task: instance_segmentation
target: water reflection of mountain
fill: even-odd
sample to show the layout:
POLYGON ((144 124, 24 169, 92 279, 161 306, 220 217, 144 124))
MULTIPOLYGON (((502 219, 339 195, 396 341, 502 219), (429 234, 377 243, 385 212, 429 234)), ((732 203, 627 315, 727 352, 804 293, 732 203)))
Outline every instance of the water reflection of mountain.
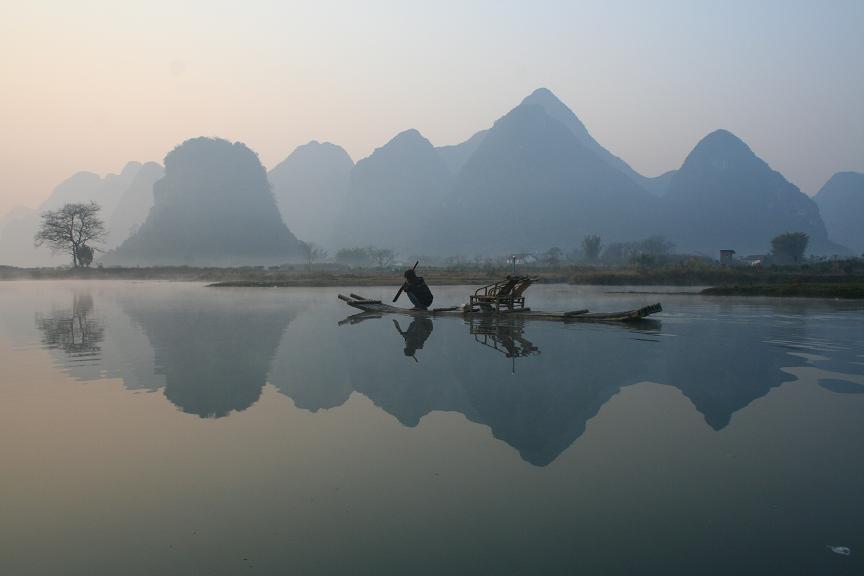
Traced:
MULTIPOLYGON (((140 288, 79 290, 53 297, 54 302, 49 310, 35 312, 35 324, 43 346, 52 352, 59 367, 71 377, 84 382, 104 378, 122 378, 125 388, 154 391, 164 389, 165 396, 183 411, 205 417, 217 417, 248 408, 259 398, 283 331, 299 308, 278 295, 259 297, 250 302, 231 292, 209 291, 202 296, 201 287, 181 287, 167 289, 140 288)), ((8 329, 20 335, 25 327, 14 318, 7 318, 8 329)))
POLYGON ((164 390, 165 396, 186 413, 218 417, 252 406, 267 380, 300 408, 314 412, 339 406, 357 391, 406 426, 415 426, 431 411, 458 412, 470 420, 489 427, 495 437, 514 447, 525 461, 542 466, 551 462, 583 433, 589 420, 623 387, 648 380, 677 387, 716 431, 728 426, 734 413, 779 385, 797 378, 789 368, 809 366, 823 370, 824 389, 839 393, 860 393, 860 385, 844 385, 843 374, 862 374, 860 316, 809 307, 701 305, 693 308, 700 315, 670 315, 662 322, 635 327, 554 324, 540 322, 511 325, 466 324, 459 319, 436 319, 427 323, 402 322, 396 330, 391 318, 372 319, 355 325, 335 327, 337 311, 323 306, 310 307, 281 291, 246 293, 193 288, 101 288, 90 292, 77 289, 53 292, 48 307, 43 297, 33 296, 33 308, 9 310, 0 320, 0 328, 11 338, 37 338, 69 375, 80 380, 121 377, 129 389, 164 390))
POLYGON ((43 305, 28 313, 26 307, 4 311, 3 319, 11 333, 26 340, 28 328, 35 326, 42 345, 48 350, 57 366, 72 378, 81 381, 89 381, 107 378, 123 378, 125 388, 155 391, 164 386, 164 381, 153 372, 154 361, 151 346, 141 330, 136 330, 127 316, 118 310, 116 300, 106 296, 103 290, 86 290, 77 287, 72 290, 65 290, 50 294, 51 306, 46 310, 43 305))
POLYGON ((423 361, 419 364, 393 361, 392 355, 400 352, 398 339, 389 338, 383 329, 387 323, 373 320, 360 326, 345 328, 339 335, 348 363, 347 377, 352 389, 363 394, 406 426, 416 426, 423 416, 434 410, 459 412, 472 421, 488 425, 494 436, 516 448, 525 460, 536 465, 547 465, 584 432, 586 423, 621 386, 648 379, 637 362, 635 375, 633 361, 623 362, 621 355, 652 347, 632 335, 656 340, 656 329, 640 334, 616 327, 588 326, 570 327, 533 324, 530 341, 519 326, 484 326, 484 332, 494 335, 505 344, 522 340, 525 351, 542 352, 542 356, 522 355, 518 372, 513 373, 506 346, 498 350, 479 345, 475 340, 477 329, 460 321, 435 321, 435 334, 425 344, 423 361))
POLYGON ((795 379, 781 369, 799 363, 781 349, 765 342, 776 335, 775 331, 756 324, 741 324, 732 328, 727 323, 700 323, 677 326, 675 336, 664 343, 662 357, 655 358, 649 380, 675 386, 689 399, 713 429, 720 430, 729 424, 732 414, 768 393, 771 389, 795 379))
POLYGON ((256 402, 266 381, 270 364, 283 332, 293 314, 290 309, 265 299, 254 302, 244 302, 242 306, 229 294, 209 294, 203 299, 199 293, 190 292, 182 297, 172 293, 170 298, 155 300, 121 299, 121 308, 142 328, 155 352, 155 373, 165 376, 165 397, 185 412, 205 417, 222 417, 233 411, 242 411, 256 402))
POLYGON ((732 414, 781 384, 796 379, 781 369, 806 363, 804 359, 791 354, 780 338, 804 339, 813 329, 803 316, 785 323, 763 318, 738 321, 694 320, 673 323, 664 333, 657 322, 638 328, 532 323, 528 335, 521 326, 508 336, 506 326, 483 327, 480 333, 493 334, 502 343, 525 341, 524 350, 543 353, 543 359, 523 353, 518 373, 512 375, 509 363, 498 353, 472 343, 479 331, 458 321, 436 320, 434 335, 426 341, 422 366, 397 360, 401 342, 389 335, 386 320, 373 320, 337 331, 329 345, 328 356, 347 358, 336 379, 316 376, 320 368, 317 363, 287 361, 279 351, 275 362, 296 368, 302 365, 300 381, 319 385, 287 386, 275 373, 270 380, 304 409, 315 410, 337 406, 356 390, 407 426, 416 426, 423 416, 434 410, 460 412, 470 420, 490 426, 493 435, 517 449, 526 461, 542 466, 551 462, 584 432, 587 423, 621 387, 648 380, 678 387, 715 431, 729 424, 732 414))
MULTIPOLYGON (((269 380, 279 391, 291 398, 297 407, 313 412, 338 407, 347 401, 353 391, 350 365, 345 359, 345 350, 353 345, 356 334, 332 328, 331 323, 324 324, 317 313, 299 314, 286 330, 272 362, 269 380)), ((388 325, 387 335, 397 346, 403 340, 392 332, 392 326, 388 325)), ((402 355, 400 346, 397 351, 402 355)))

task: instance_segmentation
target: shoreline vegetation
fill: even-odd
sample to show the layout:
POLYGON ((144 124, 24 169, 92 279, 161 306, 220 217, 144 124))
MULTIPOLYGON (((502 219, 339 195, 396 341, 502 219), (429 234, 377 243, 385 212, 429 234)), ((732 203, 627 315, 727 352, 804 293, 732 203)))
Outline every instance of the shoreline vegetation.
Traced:
POLYGON ((815 298, 864 299, 864 281, 856 283, 829 284, 815 283, 795 283, 720 286, 708 288, 701 291, 700 295, 715 296, 759 296, 764 297, 815 298))
MULTIPOLYGON (((713 295, 838 298, 864 298, 864 259, 840 261, 807 263, 795 266, 748 267, 702 264, 672 265, 651 267, 629 266, 614 267, 575 265, 545 266, 520 266, 518 272, 535 276, 538 283, 605 286, 712 286, 694 294, 713 295)), ((23 268, 0 266, 0 281, 21 280, 140 280, 204 282, 213 287, 300 287, 397 286, 401 281, 402 267, 372 268, 350 268, 323 264, 310 266, 254 267, 193 267, 189 266, 65 268, 23 268)), ((500 279, 512 272, 509 266, 475 266, 467 265, 423 268, 422 274, 430 285, 484 285, 500 279)))

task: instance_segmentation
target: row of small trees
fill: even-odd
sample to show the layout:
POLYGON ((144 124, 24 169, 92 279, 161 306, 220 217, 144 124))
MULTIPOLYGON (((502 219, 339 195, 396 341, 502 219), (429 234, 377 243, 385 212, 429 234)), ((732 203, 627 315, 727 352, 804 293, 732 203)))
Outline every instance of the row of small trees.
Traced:
POLYGON ((663 236, 654 236, 635 242, 615 242, 604 246, 600 235, 588 235, 583 238, 581 246, 566 253, 559 247, 553 247, 542 253, 537 255, 537 259, 543 264, 553 267, 557 266, 564 262, 594 264, 602 262, 612 264, 631 263, 646 257, 656 258, 671 255, 675 245, 663 236))
POLYGON ((352 266, 361 267, 374 265, 380 268, 385 268, 391 265, 395 259, 394 251, 390 249, 380 248, 371 246, 367 247, 344 248, 339 250, 335 255, 334 259, 337 263, 352 266))
MULTIPOLYGON (((107 230, 99 214, 101 207, 95 202, 87 203, 70 203, 57 210, 43 212, 40 226, 34 237, 35 246, 47 245, 54 252, 70 254, 74 268, 90 266, 97 245, 103 243, 107 235, 107 230)), ((335 256, 336 262, 352 266, 364 266, 375 265, 383 269, 392 264, 395 258, 394 250, 370 246, 359 248, 350 248, 339 250, 335 256)), ((316 244, 309 242, 301 242, 300 247, 308 269, 315 262, 326 260, 329 254, 316 244)))
MULTIPOLYGON (((40 227, 33 240, 37 246, 46 245, 56 252, 63 252, 71 255, 74 267, 89 266, 92 262, 96 245, 104 242, 107 232, 103 222, 99 216, 100 206, 94 202, 65 204, 61 209, 43 213, 40 227)), ((552 267, 560 265, 565 258, 572 262, 620 264, 626 263, 645 264, 654 262, 673 253, 675 245, 663 236, 654 236, 635 242, 614 242, 604 246, 600 235, 586 235, 578 248, 566 254, 560 247, 553 247, 537 257, 541 262, 552 267)), ((337 263, 360 267, 373 265, 385 269, 395 261, 394 250, 370 246, 340 249, 333 258, 337 263)), ((771 253, 778 264, 801 263, 810 237, 804 232, 791 232, 776 236, 771 242, 771 253)), ((312 242, 302 242, 301 247, 308 269, 314 262, 325 260, 328 256, 327 252, 312 242)))
MULTIPOLYGON (((579 248, 573 250, 566 254, 558 247, 554 247, 539 255, 539 261, 550 266, 557 266, 565 259, 571 262, 592 264, 601 262, 609 264, 646 264, 661 261, 674 253, 675 245, 664 236, 660 235, 652 236, 636 242, 614 242, 604 246, 600 235, 587 235, 583 239, 579 248)), ((789 232, 774 237, 771 242, 771 256, 777 264, 793 264, 802 262, 810 237, 804 232, 789 232)))

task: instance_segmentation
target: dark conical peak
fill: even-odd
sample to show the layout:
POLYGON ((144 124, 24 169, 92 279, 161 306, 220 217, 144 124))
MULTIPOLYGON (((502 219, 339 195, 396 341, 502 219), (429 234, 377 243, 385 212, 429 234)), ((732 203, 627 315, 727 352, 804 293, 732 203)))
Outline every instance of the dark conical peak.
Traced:
POLYGON ((537 129, 542 130, 562 130, 569 132, 567 127, 553 117, 540 105, 533 103, 526 103, 524 102, 510 111, 495 122, 492 129, 494 131, 518 129, 525 130, 537 129))
POLYGON ((222 162, 230 158, 232 162, 244 163, 249 166, 261 166, 257 153, 241 142, 231 142, 225 139, 216 137, 196 137, 188 139, 176 147, 166 155, 164 162, 166 171, 170 171, 174 165, 193 165, 199 168, 208 165, 216 167, 222 166, 222 162))
POLYGON ((836 173, 831 177, 814 197, 828 229, 829 235, 833 240, 852 249, 857 253, 864 253, 864 229, 861 225, 861 220, 864 213, 864 173, 846 171, 836 173))
POLYGON ((559 99, 548 89, 540 87, 522 100, 520 106, 539 106, 543 108, 549 116, 561 122, 573 132, 585 144, 591 138, 586 128, 579 118, 559 99))
POLYGON ((691 153, 698 153, 731 158, 733 157, 756 156, 745 142, 728 130, 718 129, 708 134, 699 142, 691 153))
POLYGON ((547 115, 562 124, 573 133, 582 144, 600 157, 604 162, 622 172, 632 180, 643 186, 645 178, 632 169, 627 163, 607 150, 592 137, 585 126, 572 110, 568 107, 547 88, 541 87, 534 91, 522 101, 519 107, 541 107, 547 115))
POLYGON ((375 149, 371 156, 359 162, 371 159, 393 161, 403 161, 411 158, 416 159, 422 157, 433 156, 437 157, 434 147, 420 132, 415 129, 409 129, 399 133, 395 136, 383 146, 375 149))
POLYGON ((559 105, 564 106, 564 104, 556 97, 552 91, 544 87, 540 87, 532 92, 531 94, 523 99, 522 104, 542 105, 547 104, 559 105))
POLYGON ((133 161, 129 161, 123 168, 121 172, 121 176, 134 176, 142 166, 141 162, 133 161))
POLYGON ((341 147, 330 142, 326 141, 322 142, 315 139, 313 139, 308 142, 299 146, 295 150, 295 152, 299 150, 312 150, 316 149, 325 150, 342 149, 341 147))
POLYGON ((313 139, 304 144, 297 145, 286 158, 281 161, 277 166, 277 167, 293 157, 311 155, 317 153, 322 147, 321 143, 317 140, 313 139))
POLYGON ((390 140, 385 146, 398 145, 410 145, 431 146, 431 143, 417 130, 412 128, 399 133, 390 140))
POLYGON ((817 197, 821 195, 836 193, 841 190, 844 194, 864 194, 864 173, 860 173, 851 171, 844 171, 833 174, 830 178, 817 193, 817 197))
POLYGON ((119 174, 107 174, 104 178, 105 183, 111 185, 118 185, 123 187, 125 182, 127 184, 132 182, 142 166, 141 162, 133 161, 128 161, 119 174))
POLYGON ((729 147, 741 147, 749 149, 749 147, 738 137, 730 131, 723 129, 717 129, 706 135, 700 142, 700 144, 729 147))
POLYGON ((133 183, 141 181, 145 182, 154 179, 154 175, 161 176, 164 172, 162 165, 156 162, 149 161, 141 165, 140 169, 135 174, 132 180, 133 183))
POLYGON ((746 143, 729 131, 720 129, 712 132, 705 136, 693 149, 683 163, 681 170, 688 171, 724 171, 734 168, 740 169, 745 168, 770 170, 766 163, 757 156, 746 143))
POLYGON ((161 164, 157 162, 153 161, 147 161, 141 166, 142 170, 147 169, 152 170, 156 169, 161 170, 162 168, 161 164))
POLYGON ((343 148, 330 142, 320 142, 313 139, 307 143, 297 147, 280 165, 293 158, 323 157, 332 157, 341 161, 345 160, 353 165, 353 161, 343 148))
POLYGON ((88 171, 78 171, 61 182, 58 187, 67 185, 90 184, 100 181, 101 177, 96 173, 88 171))

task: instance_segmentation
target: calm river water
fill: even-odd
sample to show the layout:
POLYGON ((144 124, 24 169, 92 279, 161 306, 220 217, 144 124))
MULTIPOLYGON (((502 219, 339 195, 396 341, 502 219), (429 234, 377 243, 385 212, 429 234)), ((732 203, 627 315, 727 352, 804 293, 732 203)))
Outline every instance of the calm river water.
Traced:
MULTIPOLYGON (((595 288, 535 285, 528 294, 532 309, 618 310, 661 300, 666 311, 634 327, 534 322, 503 325, 448 319, 375 318, 339 325, 352 311, 335 297, 348 289, 219 289, 176 283, 6 282, 0 289, 0 574, 129 575, 204 574, 863 574, 864 554, 864 304, 807 300, 723 299, 676 295, 610 294, 595 288)), ((436 288, 436 306, 463 302, 467 287, 436 288)), ((363 288, 361 295, 387 299, 394 289, 363 288)))

